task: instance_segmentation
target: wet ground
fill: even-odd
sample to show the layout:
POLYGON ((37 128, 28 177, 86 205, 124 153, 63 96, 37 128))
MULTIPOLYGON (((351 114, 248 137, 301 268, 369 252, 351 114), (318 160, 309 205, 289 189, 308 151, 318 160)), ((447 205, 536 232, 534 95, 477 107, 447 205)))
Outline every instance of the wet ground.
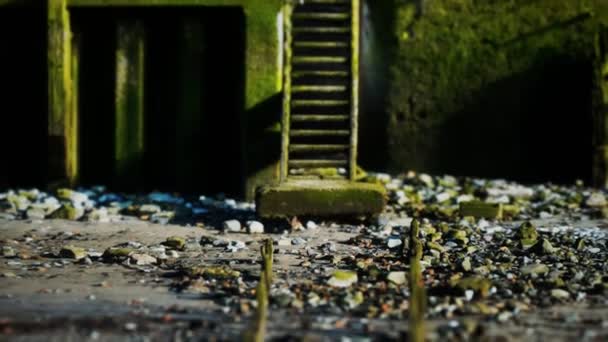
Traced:
MULTIPOLYGON (((151 222, 150 214, 139 212, 144 204, 133 201, 116 216, 100 220, 92 219, 90 207, 76 220, 26 217, 31 204, 18 210, 6 206, 0 222, 0 341, 90 341, 239 340, 251 327, 256 306, 255 289, 260 273, 260 245, 267 238, 274 239, 274 281, 270 296, 270 314, 267 338, 274 340, 404 340, 407 336, 409 299, 407 249, 403 247, 414 216, 421 221, 421 237, 424 241, 423 274, 428 293, 427 332, 428 340, 541 341, 608 341, 608 271, 606 266, 608 223, 603 217, 602 192, 578 187, 531 187, 526 189, 504 183, 481 183, 468 195, 492 203, 498 199, 519 209, 503 220, 462 218, 453 210, 467 193, 461 183, 433 184, 407 177, 399 182, 384 180, 391 196, 390 206, 377 222, 343 223, 316 221, 264 222, 264 234, 249 234, 246 221, 256 217, 249 207, 229 202, 228 209, 213 212, 207 198, 201 201, 210 207, 189 219, 151 222), (529 221, 535 227, 535 237, 524 236, 522 224, 529 221), (235 227, 223 221, 236 217, 243 227, 235 227), (348 272, 355 279, 338 278, 336 270, 348 272)), ((171 206, 157 196, 154 202, 165 211, 171 206)))

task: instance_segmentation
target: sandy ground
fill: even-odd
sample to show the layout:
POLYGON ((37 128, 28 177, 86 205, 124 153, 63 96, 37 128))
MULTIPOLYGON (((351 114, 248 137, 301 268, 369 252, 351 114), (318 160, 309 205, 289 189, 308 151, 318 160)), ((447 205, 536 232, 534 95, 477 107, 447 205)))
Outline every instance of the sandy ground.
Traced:
MULTIPOLYGON (((240 240, 247 244, 247 249, 234 253, 214 249, 183 252, 180 257, 191 263, 231 265, 234 269, 255 272, 259 267, 259 241, 269 237, 279 238, 281 234, 223 234, 216 230, 173 225, 158 225, 136 220, 118 223, 96 223, 55 220, 33 221, 8 221, 0 219, 0 240, 13 243, 25 257, 0 260, 0 341, 90 341, 239 340, 250 324, 251 313, 236 314, 226 311, 221 299, 212 295, 190 294, 174 290, 175 271, 169 268, 145 269, 95 261, 89 265, 77 262, 63 263, 61 259, 46 257, 69 244, 102 252, 108 247, 129 241, 150 245, 159 243, 171 236, 181 236, 195 244, 204 237, 240 240)), ((503 324, 474 317, 462 317, 428 321, 428 338, 436 340, 444 337, 459 340, 457 331, 453 334, 444 332, 458 326, 476 331, 476 339, 488 341, 573 341, 608 341, 608 307, 572 304, 526 313, 503 324)), ((271 311, 268 338, 276 340, 404 340, 408 321, 395 319, 367 319, 279 309, 271 311)), ((289 238, 302 237, 311 238, 306 246, 314 248, 328 241, 336 242, 336 255, 348 255, 356 252, 356 247, 341 243, 357 235, 337 225, 309 231, 290 232, 289 238)), ((274 270, 280 282, 291 282, 301 274, 302 246, 280 246, 275 258, 274 270)))

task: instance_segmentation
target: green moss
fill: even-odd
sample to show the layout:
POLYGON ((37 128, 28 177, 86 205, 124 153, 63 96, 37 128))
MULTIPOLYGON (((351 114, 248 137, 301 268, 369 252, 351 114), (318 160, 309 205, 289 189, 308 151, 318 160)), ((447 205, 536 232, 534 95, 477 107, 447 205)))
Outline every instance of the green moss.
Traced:
POLYGON ((283 217, 309 215, 316 216, 326 216, 330 215, 345 216, 373 215, 381 212, 385 206, 386 200, 385 188, 375 184, 340 181, 318 181, 308 180, 306 181, 290 181, 279 186, 269 186, 261 187, 257 194, 257 210, 259 215, 263 217, 283 217))
POLYGON ((235 279, 241 276, 240 272, 232 269, 226 266, 212 266, 206 267, 198 266, 194 266, 187 269, 185 273, 191 277, 202 277, 210 279, 235 279))
MULTIPOLYGON (((398 46, 391 72, 392 83, 389 95, 388 136, 389 168, 396 171, 411 168, 433 172, 446 171, 446 165, 459 167, 480 157, 510 165, 500 150, 491 150, 478 145, 480 135, 464 136, 470 127, 479 127, 484 124, 493 125, 497 134, 502 130, 507 131, 496 113, 479 104, 480 99, 499 107, 501 98, 526 107, 526 100, 517 95, 525 85, 534 82, 545 65, 559 60, 571 63, 587 63, 593 59, 593 38, 599 22, 606 22, 606 2, 595 0, 543 0, 533 1, 511 0, 481 1, 449 0, 427 1, 418 11, 410 1, 403 1, 397 8, 398 19, 393 34, 398 46), (477 146, 471 150, 461 150, 456 153, 445 152, 452 146, 477 146), (450 130, 450 142, 446 143, 446 130, 450 130)), ((511 137, 522 127, 516 114, 505 109, 505 124, 512 123, 511 137)), ((482 173, 479 168, 461 172, 482 173)))

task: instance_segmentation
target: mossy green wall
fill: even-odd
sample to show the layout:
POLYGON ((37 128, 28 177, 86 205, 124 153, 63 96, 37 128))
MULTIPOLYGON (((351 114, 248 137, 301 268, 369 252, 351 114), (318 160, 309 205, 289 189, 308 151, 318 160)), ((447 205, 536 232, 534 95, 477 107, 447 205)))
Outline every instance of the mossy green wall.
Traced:
MULTIPOLYGON (((591 153, 590 103, 592 71, 594 56, 594 39, 599 23, 607 18, 607 2, 600 0, 438 0, 418 1, 396 0, 394 10, 385 12, 387 20, 396 14, 396 20, 388 41, 396 42, 397 48, 385 62, 391 64, 386 123, 382 132, 386 137, 387 164, 374 166, 385 166, 392 171, 413 170, 485 176, 503 176, 529 180, 543 173, 538 169, 561 166, 568 168, 570 162, 581 163, 583 177, 591 170, 590 161, 585 157, 570 155, 591 153), (587 130, 589 141, 580 135, 587 130), (572 117, 565 116, 568 109, 572 117), (588 145, 587 151, 579 150, 588 145)), ((361 141, 360 149, 379 145, 382 141, 361 141)), ((573 169, 565 173, 568 177, 576 175, 578 171, 573 169)), ((365 88, 362 97, 366 99, 365 88)))

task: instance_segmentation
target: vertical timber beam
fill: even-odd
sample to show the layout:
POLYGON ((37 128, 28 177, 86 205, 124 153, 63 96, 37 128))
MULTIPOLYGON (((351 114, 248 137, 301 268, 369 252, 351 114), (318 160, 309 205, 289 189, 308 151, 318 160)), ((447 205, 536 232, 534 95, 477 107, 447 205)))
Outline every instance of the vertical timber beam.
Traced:
POLYGON ((202 159, 204 152, 201 140, 197 138, 202 135, 201 129, 204 118, 201 97, 203 85, 204 48, 204 31, 201 21, 188 18, 181 22, 181 31, 179 40, 180 60, 178 80, 179 98, 176 114, 176 135, 177 139, 175 153, 176 180, 180 189, 186 189, 187 185, 192 185, 197 179, 206 178, 206 169, 203 164, 208 161, 202 159), (200 156, 192 160, 192 156, 200 156))
POLYGON ((595 86, 593 113, 593 143, 594 149, 593 164, 593 181, 595 186, 604 188, 608 188, 608 28, 601 24, 596 34, 595 49, 594 88, 595 86))
POLYGON ((349 168, 349 178, 352 182, 356 179, 357 165, 358 126, 359 106, 359 64, 360 42, 360 0, 352 0, 352 32, 351 71, 352 79, 351 88, 351 138, 350 145, 349 168))
POLYGON ((47 53, 48 63, 48 134, 49 162, 48 179, 52 182, 67 182, 70 186, 76 183, 78 175, 77 116, 75 111, 71 62, 77 56, 72 54, 72 37, 69 14, 67 7, 66 0, 48 0, 47 7, 48 33, 48 49, 47 53))
POLYGON ((115 156, 116 174, 120 184, 126 185, 140 175, 143 160, 144 148, 144 61, 145 35, 143 23, 139 21, 122 21, 117 24, 116 69, 115 102, 115 156))
POLYGON ((281 125, 281 143, 282 141, 281 151, 280 182, 286 181, 289 170, 289 150, 290 128, 291 104, 291 82, 292 60, 292 21, 293 3, 287 2, 283 7, 284 39, 284 54, 283 83, 283 109, 281 125))

